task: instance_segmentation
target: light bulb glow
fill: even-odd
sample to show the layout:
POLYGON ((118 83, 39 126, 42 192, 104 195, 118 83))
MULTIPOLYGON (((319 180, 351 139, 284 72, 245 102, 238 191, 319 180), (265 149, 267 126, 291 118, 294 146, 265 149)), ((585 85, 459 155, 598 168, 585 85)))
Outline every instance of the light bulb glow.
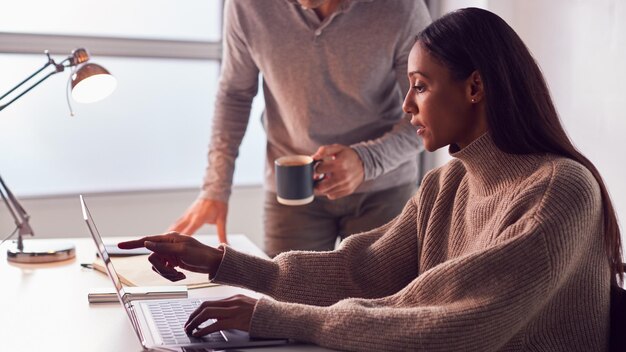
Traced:
POLYGON ((105 98, 111 94, 116 89, 117 81, 111 74, 96 74, 82 80, 75 85, 72 90, 72 96, 75 101, 82 103, 89 103, 96 102, 105 98))

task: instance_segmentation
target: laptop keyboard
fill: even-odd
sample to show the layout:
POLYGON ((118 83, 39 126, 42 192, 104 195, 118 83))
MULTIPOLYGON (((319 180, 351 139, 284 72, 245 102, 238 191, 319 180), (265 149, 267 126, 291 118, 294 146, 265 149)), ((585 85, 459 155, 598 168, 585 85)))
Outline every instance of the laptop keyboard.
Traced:
MULTIPOLYGON (((188 336, 184 330, 184 326, 189 316, 194 310, 200 306, 201 300, 173 300, 171 301, 159 301, 146 303, 149 309, 161 337, 163 341, 164 345, 175 345, 202 342, 223 342, 226 340, 220 331, 198 338, 188 336)), ((200 325, 200 329, 215 322, 215 319, 210 319, 200 325)))

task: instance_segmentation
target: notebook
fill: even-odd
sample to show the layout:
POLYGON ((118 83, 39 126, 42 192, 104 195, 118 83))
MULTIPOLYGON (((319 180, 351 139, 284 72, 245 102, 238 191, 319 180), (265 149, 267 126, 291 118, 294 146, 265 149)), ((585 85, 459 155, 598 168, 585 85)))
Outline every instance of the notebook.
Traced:
MULTIPOLYGON (((156 300, 145 300, 133 299, 124 293, 124 288, 114 268, 111 260, 82 195, 80 199, 83 216, 107 272, 115 288, 118 300, 128 316, 132 327, 143 348, 176 351, 198 351, 218 349, 279 345, 288 343, 288 339, 252 339, 247 332, 236 330, 224 330, 199 338, 187 336, 183 327, 190 313, 194 311, 205 299, 215 300, 222 297, 216 297, 156 300)), ((212 321, 206 321, 200 328, 212 323, 212 321)))

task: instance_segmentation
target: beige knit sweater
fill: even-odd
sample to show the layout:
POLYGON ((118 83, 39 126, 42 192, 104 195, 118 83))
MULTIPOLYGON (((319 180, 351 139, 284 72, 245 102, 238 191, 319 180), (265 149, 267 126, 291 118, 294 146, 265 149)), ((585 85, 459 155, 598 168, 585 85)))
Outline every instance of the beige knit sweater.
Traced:
POLYGON ((250 335, 260 337, 287 337, 337 349, 360 351, 392 350, 397 351, 604 351, 608 342, 610 270, 603 248, 601 196, 597 182, 586 168, 571 160, 550 155, 509 155, 497 149, 489 135, 485 134, 461 151, 451 154, 455 159, 426 175, 417 195, 407 203, 401 215, 383 227, 347 238, 338 250, 327 252, 294 251, 282 254, 270 261, 250 256, 227 247, 214 281, 249 288, 273 297, 261 299, 255 308, 250 327, 250 335))

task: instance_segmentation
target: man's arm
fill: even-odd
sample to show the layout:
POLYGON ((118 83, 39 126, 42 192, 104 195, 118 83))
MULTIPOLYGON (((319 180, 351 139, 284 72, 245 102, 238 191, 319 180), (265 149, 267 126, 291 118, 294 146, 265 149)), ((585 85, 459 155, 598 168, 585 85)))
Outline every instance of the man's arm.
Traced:
POLYGON ((226 221, 228 210, 228 200, 230 196, 235 163, 239 148, 247 127, 252 101, 258 89, 258 77, 259 71, 249 52, 244 33, 240 25, 240 17, 236 2, 230 0, 225 2, 224 26, 223 30, 224 44, 222 59, 222 66, 212 125, 211 141, 209 146, 208 161, 201 193, 199 197, 168 230, 191 235, 205 224, 216 224, 220 242, 226 243, 226 221))
MULTIPOLYGON (((364 181, 372 180, 396 168, 402 164, 416 157, 423 149, 422 143, 416 136, 415 129, 410 123, 410 117, 404 116, 391 130, 379 138, 354 144, 350 146, 360 157, 364 167, 364 181)), ((404 14, 406 20, 402 21, 405 25, 396 51, 394 55, 394 71, 399 89, 402 97, 407 93, 409 86, 407 75, 407 66, 408 56, 418 33, 426 27, 431 21, 429 13, 423 1, 414 1, 411 10, 404 14)))
POLYGON ((224 30, 223 28, 224 42, 221 71, 214 115, 212 125, 211 139, 208 156, 208 164, 205 175, 201 198, 211 199, 227 202, 230 195, 235 164, 235 160, 238 155, 238 150, 245 133, 248 124, 252 101, 258 90, 258 81, 259 69, 251 57, 246 40, 245 34, 240 25, 241 18, 235 1, 225 1, 224 30))

